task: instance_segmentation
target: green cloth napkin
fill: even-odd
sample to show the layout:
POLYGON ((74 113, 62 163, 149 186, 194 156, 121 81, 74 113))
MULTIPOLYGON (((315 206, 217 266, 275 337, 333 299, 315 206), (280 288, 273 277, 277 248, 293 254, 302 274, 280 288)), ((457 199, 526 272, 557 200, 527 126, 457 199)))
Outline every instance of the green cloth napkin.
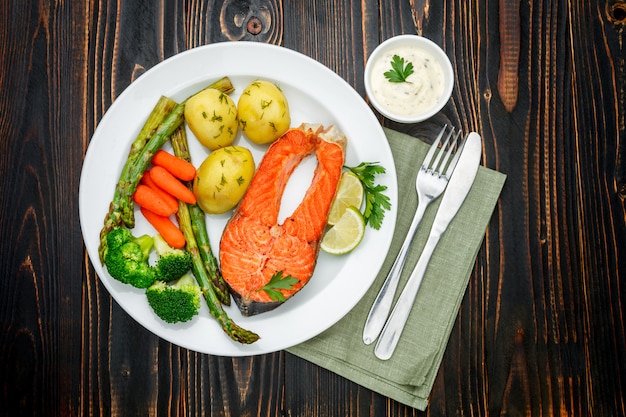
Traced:
MULTIPOLYGON (((394 157, 398 178, 398 215, 393 240, 386 259, 372 287, 354 309, 330 329, 306 342, 288 349, 289 352, 336 373, 365 387, 413 407, 424 411, 435 379, 471 273, 487 227, 505 181, 505 175, 481 166, 468 196, 434 251, 408 322, 393 356, 387 361, 379 360, 373 353, 375 342, 367 347, 362 341, 363 326, 370 308, 402 244, 416 208, 415 177, 429 146, 416 138, 389 129, 385 130, 394 157)), ((397 298, 421 253, 441 199, 440 197, 427 210, 410 251, 396 296, 397 298)))

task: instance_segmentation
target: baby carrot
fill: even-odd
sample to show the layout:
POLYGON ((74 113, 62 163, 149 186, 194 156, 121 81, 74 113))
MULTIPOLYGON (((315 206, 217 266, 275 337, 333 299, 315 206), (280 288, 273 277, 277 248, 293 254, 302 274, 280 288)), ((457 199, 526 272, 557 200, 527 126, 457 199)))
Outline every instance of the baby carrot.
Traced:
POLYGON ((181 230, 173 223, 169 217, 159 215, 142 207, 140 207, 141 212, 145 218, 157 231, 171 247, 180 249, 184 247, 186 243, 184 236, 181 230))
POLYGON ((191 204, 196 204, 196 198, 192 191, 171 174, 164 168, 159 166, 154 166, 150 171, 150 175, 155 184, 181 201, 191 204))
POLYGON ((141 183, 151 188, 155 192, 169 205, 175 214, 178 210, 178 202, 176 198, 156 185, 152 179, 149 170, 144 172, 141 181, 141 183))
POLYGON ((173 211, 171 206, 160 197, 156 192, 146 185, 140 184, 139 183, 133 196, 133 200, 141 207, 148 209, 157 214, 164 216, 168 216, 175 213, 176 210, 173 211))
POLYGON ((196 168, 189 162, 167 152, 163 150, 159 150, 153 157, 152 162, 153 165, 161 166, 171 173, 175 177, 185 181, 189 181, 193 180, 196 174, 196 168))

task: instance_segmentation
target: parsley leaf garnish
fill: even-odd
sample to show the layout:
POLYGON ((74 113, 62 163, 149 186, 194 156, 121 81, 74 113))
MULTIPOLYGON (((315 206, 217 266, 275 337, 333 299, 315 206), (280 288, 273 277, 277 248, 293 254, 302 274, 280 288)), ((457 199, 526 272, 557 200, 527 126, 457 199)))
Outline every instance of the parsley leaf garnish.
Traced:
POLYGON ((363 214, 366 224, 377 230, 381 228, 384 217, 385 211, 391 209, 391 203, 389 197, 383 193, 387 190, 387 186, 376 184, 375 179, 376 175, 386 173, 385 168, 373 162, 363 162, 355 167, 346 167, 357 176, 363 185, 365 193, 365 198, 366 206, 363 214))
POLYGON ((283 272, 278 270, 272 277, 268 283, 257 291, 265 291, 268 295, 273 301, 285 301, 285 298, 280 289, 290 290, 299 280, 295 278, 290 275, 283 277, 283 272))
POLYGON ((413 64, 408 60, 405 67, 405 59, 395 54, 392 59, 391 64, 392 69, 384 73, 384 75, 390 82, 394 82, 398 83, 402 82, 406 82, 407 78, 414 72, 413 64))

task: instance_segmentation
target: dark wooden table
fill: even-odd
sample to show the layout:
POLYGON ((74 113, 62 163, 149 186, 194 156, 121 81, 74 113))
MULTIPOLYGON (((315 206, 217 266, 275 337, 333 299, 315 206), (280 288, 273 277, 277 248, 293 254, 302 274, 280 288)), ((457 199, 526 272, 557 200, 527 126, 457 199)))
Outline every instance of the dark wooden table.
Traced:
POLYGON ((452 58, 457 80, 451 101, 433 121, 407 127, 379 118, 383 125, 411 133, 427 132, 429 124, 449 120, 464 131, 477 130, 484 136, 484 165, 509 175, 480 252, 425 414, 436 416, 541 416, 626 416, 626 143, 626 2, 617 0, 487 1, 450 0, 356 1, 40 1, 6 0, 0 5, 0 188, 0 414, 4 416, 144 415, 175 416, 404 416, 424 414, 361 387, 286 352, 243 358, 216 357, 185 350, 162 340, 142 328, 114 302, 94 272, 84 248, 79 221, 78 194, 82 161, 96 126, 110 105, 132 81, 161 61, 189 48, 215 42, 246 40, 274 43, 303 53, 330 67, 365 97, 363 74, 367 55, 384 39, 402 33, 423 34, 442 46, 452 58))

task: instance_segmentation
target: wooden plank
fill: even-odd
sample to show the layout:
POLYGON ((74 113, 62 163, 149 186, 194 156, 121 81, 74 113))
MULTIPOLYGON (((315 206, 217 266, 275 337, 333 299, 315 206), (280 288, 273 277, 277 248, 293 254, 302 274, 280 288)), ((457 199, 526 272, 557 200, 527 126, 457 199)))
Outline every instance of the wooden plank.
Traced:
POLYGON ((478 258, 431 396, 430 415, 626 415, 626 334, 623 277, 626 272, 625 55, 621 38, 626 15, 623 3, 615 0, 583 2, 560 0, 537 2, 467 1, 463 0, 386 2, 370 0, 287 2, 267 0, 187 1, 173 2, 4 2, 0 8, 0 103, 0 190, 0 415, 209 415, 226 416, 425 415, 284 352, 245 358, 228 358, 200 354, 168 344, 141 327, 112 300, 89 264, 82 241, 77 202, 81 166, 91 135, 107 109, 130 83, 157 63, 186 49, 213 42, 247 40, 279 44, 311 56, 334 70, 365 97, 362 79, 366 57, 384 38, 403 33, 418 33, 437 41, 454 59, 457 77, 452 99, 443 112, 424 124, 407 127, 379 119, 387 126, 430 140, 444 121, 483 134, 485 165, 508 174, 508 179, 478 258))

